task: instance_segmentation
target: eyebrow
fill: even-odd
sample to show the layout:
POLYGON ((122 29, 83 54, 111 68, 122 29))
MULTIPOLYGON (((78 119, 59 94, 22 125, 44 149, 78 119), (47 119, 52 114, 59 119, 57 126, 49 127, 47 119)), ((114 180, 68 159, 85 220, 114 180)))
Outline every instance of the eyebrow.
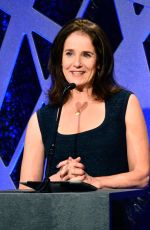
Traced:
MULTIPOLYGON (((90 51, 86 50, 85 50, 81 52, 84 53, 88 53, 94 55, 95 55, 95 52, 90 51)), ((70 51, 74 51, 74 49, 68 49, 64 50, 64 52, 70 51)))
POLYGON ((89 51, 83 51, 83 53, 88 53, 92 55, 95 55, 95 52, 89 51))
POLYGON ((64 51, 66 52, 67 51, 73 51, 73 49, 65 49, 64 51))

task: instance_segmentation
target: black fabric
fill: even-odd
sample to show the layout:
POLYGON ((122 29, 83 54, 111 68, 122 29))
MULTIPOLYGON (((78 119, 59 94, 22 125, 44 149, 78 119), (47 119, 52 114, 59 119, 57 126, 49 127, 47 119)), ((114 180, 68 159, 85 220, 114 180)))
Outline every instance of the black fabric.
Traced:
MULTIPOLYGON (((121 90, 120 92, 114 95, 105 102, 105 106, 106 110, 105 118, 102 124, 96 128, 88 131, 77 134, 67 135, 57 134, 56 145, 56 149, 55 153, 51 167, 50 175, 51 175, 57 172, 56 165, 61 161, 68 158, 70 156, 75 157, 80 156, 83 164, 85 165, 85 169, 88 174, 92 176, 100 176, 111 175, 128 171, 126 136, 125 117, 126 109, 129 97, 131 94, 131 92, 125 90, 121 90)), ((45 154, 47 154, 49 150, 52 141, 57 113, 57 108, 53 106, 47 105, 46 106, 37 111, 38 120, 40 128, 45 149, 45 154)))

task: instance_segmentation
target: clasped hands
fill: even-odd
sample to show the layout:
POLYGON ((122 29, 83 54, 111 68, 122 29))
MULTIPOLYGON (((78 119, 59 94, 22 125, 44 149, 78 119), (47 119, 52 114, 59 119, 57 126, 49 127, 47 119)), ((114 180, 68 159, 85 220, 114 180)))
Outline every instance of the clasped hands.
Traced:
POLYGON ((69 158, 65 160, 60 162, 57 166, 58 169, 60 169, 59 171, 59 175, 62 181, 66 181, 70 180, 75 181, 83 181, 85 179, 86 175, 85 171, 83 170, 85 169, 84 165, 80 162, 82 158, 78 157, 74 159, 71 157, 69 157, 69 158))
POLYGON ((55 180, 64 181, 78 181, 88 183, 94 185, 94 178, 88 175, 85 171, 85 167, 82 162, 81 164, 81 159, 82 158, 78 157, 74 159, 71 157, 69 157, 69 158, 63 161, 62 161, 56 166, 59 170, 56 174, 51 177, 51 181, 55 180))

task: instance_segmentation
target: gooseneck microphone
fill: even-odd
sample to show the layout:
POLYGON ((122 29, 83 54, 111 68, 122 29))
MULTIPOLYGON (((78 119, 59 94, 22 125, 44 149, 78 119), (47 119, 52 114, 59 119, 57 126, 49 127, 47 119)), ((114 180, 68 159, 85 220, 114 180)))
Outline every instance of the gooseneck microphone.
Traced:
POLYGON ((45 172, 45 177, 43 182, 41 182, 41 185, 35 190, 38 192, 42 192, 44 189, 44 191, 49 190, 51 189, 46 187, 48 186, 48 185, 50 181, 49 177, 50 171, 50 166, 52 163, 55 152, 56 139, 57 135, 58 128, 61 114, 62 109, 64 100, 66 95, 68 92, 69 91, 75 88, 76 88, 76 84, 75 83, 71 83, 66 85, 63 91, 61 100, 57 115, 56 122, 54 130, 54 134, 52 139, 52 143, 50 147, 49 151, 47 155, 46 167, 45 172))
POLYGON ((75 88, 76 88, 76 84, 74 83, 69 83, 71 84, 67 84, 64 89, 63 92, 60 104, 60 106, 58 110, 57 116, 55 129, 54 136, 53 141, 54 139, 53 144, 55 146, 56 139, 58 127, 60 119, 62 109, 64 100, 65 97, 68 92, 69 91, 75 88))
POLYGON ((69 83, 71 84, 67 84, 64 89, 63 92, 60 104, 57 115, 55 127, 54 132, 53 140, 48 154, 47 161, 46 169, 45 178, 48 178, 49 180, 50 167, 51 162, 52 164, 53 157, 55 153, 55 149, 56 141, 57 134, 60 118, 63 105, 64 99, 66 95, 68 92, 69 91, 75 88, 76 88, 76 84, 74 83, 69 83))

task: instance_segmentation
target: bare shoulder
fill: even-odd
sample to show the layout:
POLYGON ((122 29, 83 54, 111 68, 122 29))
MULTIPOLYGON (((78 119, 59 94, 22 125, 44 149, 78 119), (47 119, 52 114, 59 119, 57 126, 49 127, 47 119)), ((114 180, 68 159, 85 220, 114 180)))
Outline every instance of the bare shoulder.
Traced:
POLYGON ((27 157, 28 161, 39 157, 39 158, 43 157, 44 148, 42 140, 42 138, 40 130, 38 123, 38 121, 36 113, 34 113, 31 117, 28 123, 26 134, 24 149, 24 156, 25 160, 27 157))
POLYGON ((36 112, 32 114, 31 118, 30 118, 27 126, 26 137, 26 138, 30 138, 33 139, 33 136, 35 141, 38 137, 39 140, 41 140, 41 134, 38 121, 37 117, 37 113, 36 112))
POLYGON ((35 111, 30 118, 28 124, 28 126, 31 126, 38 125, 37 114, 35 111))
POLYGON ((138 139, 138 142, 135 144, 139 144, 139 141, 140 143, 142 139, 146 141, 148 144, 148 136, 146 124, 144 116, 142 109, 142 108, 138 99, 135 95, 132 94, 129 99, 127 107, 125 119, 127 131, 127 136, 131 136, 138 139))
POLYGON ((35 128, 36 130, 40 128, 39 127, 37 116, 37 114, 35 111, 30 118, 28 123, 27 130, 32 129, 34 130, 35 128))
POLYGON ((139 100, 135 94, 131 94, 129 98, 128 107, 135 108, 136 107, 141 107, 140 104, 139 100), (134 106, 135 107, 133 107, 133 106, 134 106))
POLYGON ((142 109, 138 98, 133 94, 131 94, 129 98, 129 99, 126 112, 126 121, 130 121, 130 119, 133 119, 132 122, 136 121, 136 119, 140 119, 140 120, 142 119, 144 123, 144 118, 142 109))

